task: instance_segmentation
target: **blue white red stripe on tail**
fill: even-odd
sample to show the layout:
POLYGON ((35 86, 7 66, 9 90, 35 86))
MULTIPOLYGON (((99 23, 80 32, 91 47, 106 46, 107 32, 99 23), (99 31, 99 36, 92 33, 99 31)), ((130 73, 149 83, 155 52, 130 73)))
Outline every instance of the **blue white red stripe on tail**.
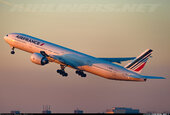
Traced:
POLYGON ((124 67, 130 70, 134 71, 138 73, 140 73, 142 69, 143 69, 146 64, 148 60, 151 56, 153 50, 149 49, 148 49, 145 51, 131 62, 131 63, 128 64, 124 67))

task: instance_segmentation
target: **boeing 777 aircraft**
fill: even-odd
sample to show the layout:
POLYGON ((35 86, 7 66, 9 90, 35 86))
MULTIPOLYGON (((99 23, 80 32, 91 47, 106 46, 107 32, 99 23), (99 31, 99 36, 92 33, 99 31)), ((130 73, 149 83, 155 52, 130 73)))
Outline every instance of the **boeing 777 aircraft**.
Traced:
POLYGON ((165 79, 164 77, 148 76, 146 76, 139 74, 145 65, 148 59, 151 57, 152 51, 151 49, 148 49, 142 53, 142 54, 135 58, 136 57, 126 58, 99 58, 95 57, 70 49, 48 42, 44 40, 40 39, 21 33, 12 33, 8 34, 4 37, 5 41, 9 44, 12 49, 11 54, 15 54, 14 49, 17 48, 26 51, 33 54, 31 56, 31 61, 36 64, 41 65, 45 65, 49 63, 50 62, 54 62, 60 64, 61 68, 57 70, 57 74, 58 73, 63 76, 68 76, 68 75, 65 71, 65 67, 69 67, 75 69, 75 73, 82 77, 86 77, 85 71, 105 78, 114 80, 135 81, 145 81, 148 79, 165 79), (123 67, 119 65, 114 63, 115 62, 120 63, 123 61, 127 61, 129 60, 133 60, 129 64, 123 67))

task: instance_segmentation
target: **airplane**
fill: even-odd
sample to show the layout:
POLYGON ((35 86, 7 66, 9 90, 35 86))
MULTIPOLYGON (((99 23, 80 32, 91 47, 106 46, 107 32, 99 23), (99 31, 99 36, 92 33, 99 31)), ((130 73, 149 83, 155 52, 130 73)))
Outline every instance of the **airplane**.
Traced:
POLYGON ((72 68, 76 70, 75 73, 80 76, 82 77, 86 77, 85 71, 86 72, 91 73, 101 77, 113 80, 130 81, 145 81, 148 79, 166 79, 163 77, 149 76, 141 75, 140 73, 144 67, 146 63, 151 56, 153 50, 149 49, 145 50, 142 54, 137 57, 133 57, 111 58, 100 58, 91 56, 71 49, 40 39, 31 36, 26 34, 20 33, 8 33, 4 38, 5 41, 9 44, 12 49, 11 54, 15 54, 14 48, 15 49, 16 48, 27 52, 32 53, 30 58, 33 63, 44 66, 50 62, 54 62, 60 64, 60 69, 59 69, 55 71, 64 77, 68 77, 68 73, 66 73, 65 68, 68 67, 72 68), (132 60, 131 62, 124 66, 124 67, 115 63, 120 63, 124 61, 129 61, 127 60, 132 60))

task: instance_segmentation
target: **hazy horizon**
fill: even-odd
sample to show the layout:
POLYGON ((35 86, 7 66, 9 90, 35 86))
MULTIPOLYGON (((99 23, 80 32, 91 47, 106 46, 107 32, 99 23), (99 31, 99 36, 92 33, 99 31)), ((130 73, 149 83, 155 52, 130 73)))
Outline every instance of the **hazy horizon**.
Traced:
MULTIPOLYGON (((104 0, 42 0, 44 1, 38 0, 0 0, 0 14, 1 18, 0 25, 0 47, 1 51, 0 64, 0 113, 9 112, 12 110, 19 110, 25 113, 35 113, 42 111, 42 105, 52 105, 52 112, 56 112, 60 113, 67 112, 73 112, 74 109, 78 108, 84 110, 84 112, 105 112, 105 110, 114 107, 131 107, 135 109, 140 109, 141 112, 146 112, 150 111, 161 112, 170 111, 170 103, 169 99, 170 95, 170 81, 169 77, 170 73, 170 56, 169 52, 170 48, 170 6, 170 1, 166 0, 104 0), (149 48, 153 49, 153 57, 151 58, 142 72, 143 75, 158 76, 166 77, 168 79, 162 80, 149 80, 146 82, 133 82, 110 80, 94 75, 87 73, 87 78, 81 78, 75 74, 75 70, 69 68, 65 68, 69 75, 67 78, 59 76, 56 71, 60 65, 53 63, 43 66, 36 65, 30 61, 31 54, 17 49, 15 55, 10 54, 11 49, 3 38, 6 34, 15 32, 23 33, 49 41, 96 57, 132 57, 137 56, 145 50, 149 48)), ((124 65, 129 62, 121 64, 124 65)))

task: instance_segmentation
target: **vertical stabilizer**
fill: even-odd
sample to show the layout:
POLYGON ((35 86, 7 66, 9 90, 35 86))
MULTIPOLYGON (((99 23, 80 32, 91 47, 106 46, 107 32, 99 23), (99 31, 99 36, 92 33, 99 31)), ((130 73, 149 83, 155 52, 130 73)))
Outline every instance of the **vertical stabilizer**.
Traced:
POLYGON ((148 49, 145 51, 131 62, 131 63, 128 64, 124 67, 130 70, 134 71, 138 73, 142 72, 141 71, 144 67, 146 63, 151 56, 153 50, 149 49, 148 49))

